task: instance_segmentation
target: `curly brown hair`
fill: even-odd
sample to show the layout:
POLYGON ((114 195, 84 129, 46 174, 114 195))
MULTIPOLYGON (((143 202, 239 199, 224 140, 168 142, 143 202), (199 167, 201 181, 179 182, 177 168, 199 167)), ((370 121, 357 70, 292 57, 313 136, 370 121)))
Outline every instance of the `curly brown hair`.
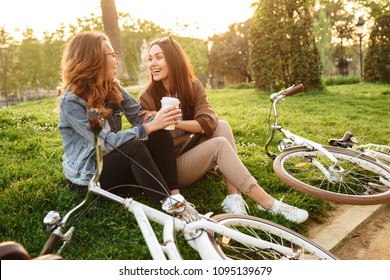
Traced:
POLYGON ((104 34, 94 31, 86 31, 78 34, 69 41, 65 49, 62 57, 61 66, 62 81, 59 89, 61 94, 66 90, 70 90, 75 94, 87 101, 89 107, 98 109, 102 117, 106 117, 111 114, 111 110, 107 105, 108 103, 119 104, 123 98, 118 87, 120 83, 117 79, 112 80, 108 79, 107 66, 107 54, 109 38, 104 34))

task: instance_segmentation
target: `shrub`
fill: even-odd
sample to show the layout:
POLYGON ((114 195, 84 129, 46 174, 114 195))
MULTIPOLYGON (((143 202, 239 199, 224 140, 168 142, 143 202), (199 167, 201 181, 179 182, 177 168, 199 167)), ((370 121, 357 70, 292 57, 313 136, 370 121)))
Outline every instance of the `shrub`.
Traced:
POLYGON ((340 76, 324 77, 322 81, 322 82, 324 86, 333 85, 352 84, 356 84, 360 82, 360 78, 358 76, 354 75, 349 75, 351 76, 340 76))

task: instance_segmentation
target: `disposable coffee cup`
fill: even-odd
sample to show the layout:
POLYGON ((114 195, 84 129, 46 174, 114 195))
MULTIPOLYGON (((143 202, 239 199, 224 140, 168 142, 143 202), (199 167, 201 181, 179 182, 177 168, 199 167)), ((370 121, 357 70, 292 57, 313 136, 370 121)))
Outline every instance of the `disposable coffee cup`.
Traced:
MULTIPOLYGON (((163 109, 175 106, 177 108, 179 108, 180 101, 176 98, 172 97, 163 97, 161 100, 161 109, 163 109)), ((174 130, 175 128, 175 124, 171 124, 173 125, 169 125, 164 128, 166 130, 174 130)))

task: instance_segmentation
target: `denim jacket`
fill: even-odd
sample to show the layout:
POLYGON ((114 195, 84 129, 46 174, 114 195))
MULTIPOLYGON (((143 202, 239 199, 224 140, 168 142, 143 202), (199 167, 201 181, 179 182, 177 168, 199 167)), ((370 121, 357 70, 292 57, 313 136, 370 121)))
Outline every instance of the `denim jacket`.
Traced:
MULTIPOLYGON (((70 181, 78 185, 88 185, 89 180, 93 177, 95 170, 95 152, 94 135, 89 129, 86 114, 88 107, 87 102, 77 95, 68 90, 63 93, 60 99, 60 116, 59 127, 62 139, 64 151, 62 164, 65 177, 70 181)), ((116 123, 117 127, 108 132, 104 127, 100 134, 103 153, 107 153, 115 149, 111 146, 117 147, 130 140, 147 140, 146 126, 142 124, 144 117, 138 115, 142 110, 141 106, 135 101, 125 89, 119 87, 123 99, 119 108, 121 110, 112 113, 120 115, 112 116, 117 119, 116 123), (123 113, 133 127, 124 131, 120 131, 121 127, 121 121, 118 125, 118 117, 120 118, 123 113)), ((110 126, 114 125, 111 118, 110 126)))

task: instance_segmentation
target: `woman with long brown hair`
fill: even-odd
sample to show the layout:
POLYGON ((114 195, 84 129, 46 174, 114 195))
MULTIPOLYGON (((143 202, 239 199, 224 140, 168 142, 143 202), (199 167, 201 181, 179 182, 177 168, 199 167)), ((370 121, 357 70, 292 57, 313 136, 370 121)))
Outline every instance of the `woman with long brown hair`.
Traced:
POLYGON ((247 214, 246 205, 241 193, 245 194, 256 202, 259 210, 282 215, 287 219, 299 223, 304 222, 308 217, 308 212, 276 200, 263 190, 238 157, 234 137, 230 126, 226 121, 220 120, 209 104, 205 90, 200 81, 196 79, 187 55, 178 43, 170 37, 165 37, 151 42, 148 52, 150 79, 139 99, 140 104, 146 110, 142 114, 148 119, 155 115, 161 107, 161 100, 163 96, 177 97, 180 101, 183 117, 172 132, 176 149, 180 149, 191 133, 201 133, 202 136, 196 146, 177 157, 177 164, 179 181, 180 185, 189 185, 195 182, 216 165, 225 177, 228 195, 221 205, 226 213, 247 214))
MULTIPOLYGON (((72 38, 67 45, 62 58, 62 82, 60 86, 60 121, 59 126, 64 147, 63 166, 64 173, 72 190, 86 190, 89 180, 94 176, 95 166, 94 135, 88 128, 86 113, 89 108, 95 108, 99 110, 102 121, 103 130, 99 133, 102 140, 103 160, 103 168, 100 179, 100 185, 105 189, 113 189, 121 194, 126 195, 129 190, 129 184, 139 184, 155 203, 160 204, 168 195, 179 193, 179 186, 172 137, 169 132, 162 129, 168 125, 177 123, 180 118, 181 110, 174 108, 160 110, 151 121, 144 123, 144 117, 140 115, 142 108, 121 85, 115 77, 116 68, 118 63, 117 56, 107 36, 101 33, 91 31, 81 33, 72 38), (122 116, 126 117, 132 127, 122 131, 122 116), (120 185, 128 186, 126 188, 114 189, 120 185)), ((175 198, 185 202, 184 198, 176 195, 175 198)))

